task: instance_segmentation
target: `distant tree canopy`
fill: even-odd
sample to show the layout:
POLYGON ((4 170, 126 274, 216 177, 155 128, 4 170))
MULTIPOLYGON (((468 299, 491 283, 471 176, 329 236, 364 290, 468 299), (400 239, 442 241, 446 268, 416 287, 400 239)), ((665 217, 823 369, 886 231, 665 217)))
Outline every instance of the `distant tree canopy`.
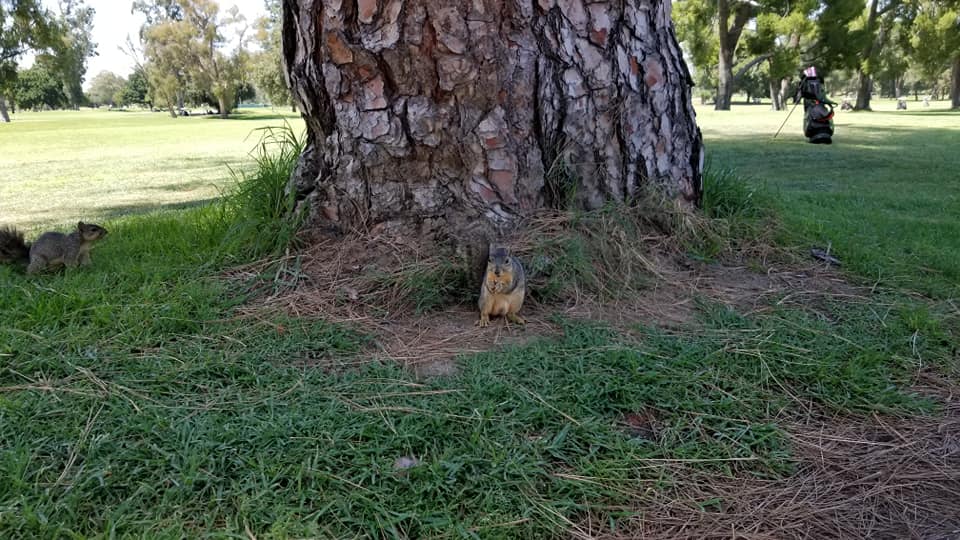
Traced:
POLYGON ((960 106, 960 0, 799 0, 790 2, 777 0, 677 0, 674 11, 678 34, 695 67, 702 97, 711 96, 717 109, 728 110, 733 89, 757 89, 756 81, 748 82, 745 78, 760 76, 766 80, 766 93, 772 100, 775 108, 781 108, 800 69, 814 64, 821 73, 844 72, 852 74, 855 83, 850 89, 857 94, 856 109, 869 109, 871 95, 878 89, 898 96, 908 91, 908 84, 915 92, 922 87, 929 93, 938 93, 941 81, 949 72, 949 89, 954 108, 960 106))
POLYGON ((22 87, 17 85, 18 76, 25 72, 20 65, 21 60, 31 53, 36 57, 45 56, 43 69, 29 73, 27 86, 33 86, 38 79, 40 71, 44 72, 43 79, 55 78, 61 87, 61 94, 67 98, 60 106, 70 105, 79 106, 83 99, 81 86, 85 75, 87 58, 95 53, 95 44, 89 39, 94 10, 83 5, 82 0, 62 0, 58 3, 59 13, 55 13, 46 7, 41 0, 0 0, 0 120, 10 122, 6 104, 22 87))
POLYGON ((150 89, 150 96, 155 103, 166 107, 172 116, 177 117, 177 109, 181 108, 188 93, 211 95, 222 117, 227 116, 236 104, 238 92, 247 81, 246 74, 249 63, 249 54, 245 49, 247 26, 244 16, 235 7, 222 14, 217 3, 211 0, 140 0, 134 3, 134 9, 144 13, 147 19, 141 33, 146 63, 144 67, 150 89), (228 38, 228 31, 233 33, 232 39, 228 38))
POLYGON ((149 86, 146 74, 143 68, 138 66, 129 76, 120 92, 117 101, 122 105, 151 105, 149 97, 149 86))
POLYGON ((14 88, 14 101, 19 109, 27 109, 60 108, 68 103, 68 98, 64 92, 61 80, 49 66, 50 61, 38 61, 30 68, 19 72, 14 88))
POLYGON ((91 104, 96 105, 119 105, 121 93, 128 82, 122 77, 108 71, 102 71, 92 79, 88 97, 91 104))
POLYGON ((281 8, 279 0, 266 0, 268 15, 257 20, 255 38, 260 46, 260 50, 251 56, 251 69, 254 83, 263 97, 267 98, 272 105, 279 106, 292 106, 293 102, 283 70, 281 43, 281 8))

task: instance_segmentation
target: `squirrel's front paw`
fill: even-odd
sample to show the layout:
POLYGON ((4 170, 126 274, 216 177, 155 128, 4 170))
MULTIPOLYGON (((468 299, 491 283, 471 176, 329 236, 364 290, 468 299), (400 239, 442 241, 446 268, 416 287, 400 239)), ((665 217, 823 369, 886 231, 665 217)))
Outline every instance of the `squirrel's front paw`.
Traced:
POLYGON ((488 326, 489 324, 489 317, 487 316, 481 315, 480 319, 475 323, 475 326, 480 326, 478 327, 484 328, 488 326))

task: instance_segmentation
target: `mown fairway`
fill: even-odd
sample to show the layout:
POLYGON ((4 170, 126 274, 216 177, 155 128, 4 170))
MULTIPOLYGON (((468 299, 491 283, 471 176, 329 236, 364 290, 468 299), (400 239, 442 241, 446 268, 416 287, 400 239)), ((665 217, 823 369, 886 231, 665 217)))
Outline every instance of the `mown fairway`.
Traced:
POLYGON ((729 112, 718 112, 705 107, 698 108, 698 119, 708 146, 708 157, 714 166, 729 168, 770 188, 781 201, 782 214, 796 240, 825 247, 831 243, 834 251, 852 271, 877 282, 912 288, 938 297, 957 298, 960 294, 960 111, 944 110, 942 103, 926 108, 910 100, 907 111, 896 111, 893 101, 877 101, 871 114, 836 110, 834 145, 809 145, 802 136, 802 106, 796 110, 776 140, 772 138, 788 112, 772 112, 767 105, 740 106, 729 112))
POLYGON ((229 121, 200 116, 171 119, 167 113, 93 111, 89 110, 16 114, 11 124, 0 125, 0 222, 29 228, 72 223, 82 218, 91 221, 212 199, 230 179, 229 167, 236 169, 252 163, 248 155, 258 140, 257 128, 270 125, 282 125, 285 119, 298 127, 302 124, 297 115, 262 109, 246 109, 229 121))
MULTIPOLYGON (((689 319, 666 328, 651 320, 619 327, 570 317, 560 307, 547 315, 561 332, 495 351, 460 356, 451 375, 424 379, 392 361, 374 361, 373 336, 352 325, 264 310, 244 315, 235 308, 253 295, 280 294, 301 275, 297 260, 235 268, 276 251, 260 207, 282 182, 247 181, 273 188, 239 190, 227 204, 188 205, 217 195, 212 185, 230 184, 224 162, 240 167, 255 141, 250 129, 279 120, 167 119, 163 114, 39 113, 0 127, 0 223, 44 228, 80 218, 106 217, 111 234, 94 252, 92 268, 39 276, 0 266, 0 538, 354 538, 534 538, 579 536, 677 538, 675 531, 741 532, 774 538, 824 538, 891 529, 894 537, 957 530, 960 503, 934 490, 959 491, 960 468, 946 442, 934 457, 919 454, 957 432, 937 427, 956 387, 958 213, 958 125, 956 112, 840 114, 834 147, 802 143, 797 114, 776 142, 768 140, 784 117, 763 107, 738 107, 732 113, 699 112, 713 168, 727 167, 768 186, 781 202, 779 236, 787 246, 828 243, 865 288, 773 291, 760 307, 728 305, 706 295, 688 298, 689 319), (845 466, 823 448, 839 440, 860 452, 845 466), (842 427, 852 424, 886 437, 861 444, 842 427), (777 505, 744 490, 747 485, 777 491, 777 505), (855 490, 839 499, 823 495, 830 483, 855 490), (903 285, 936 297, 925 299, 890 285, 903 285), (817 463, 835 467, 831 476, 816 476, 817 463), (713 520, 742 520, 720 527, 713 520)), ((751 213, 750 184, 734 184, 723 202, 751 213)), ((747 266, 766 272, 763 261, 750 260, 728 273, 751 278, 747 266)), ((767 224, 746 220, 734 229, 761 236, 767 224)), ((564 259, 591 269, 581 250, 564 259)))

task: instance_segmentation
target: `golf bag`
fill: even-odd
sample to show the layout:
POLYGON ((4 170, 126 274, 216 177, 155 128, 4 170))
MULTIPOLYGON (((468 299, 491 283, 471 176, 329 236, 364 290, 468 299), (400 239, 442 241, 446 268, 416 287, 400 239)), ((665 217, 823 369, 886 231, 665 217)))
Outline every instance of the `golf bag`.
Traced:
POLYGON ((813 66, 804 70, 793 102, 803 99, 804 111, 804 118, 803 122, 804 134, 810 143, 819 144, 831 144, 834 131, 833 119, 835 103, 827 98, 823 86, 823 80, 818 76, 813 66))

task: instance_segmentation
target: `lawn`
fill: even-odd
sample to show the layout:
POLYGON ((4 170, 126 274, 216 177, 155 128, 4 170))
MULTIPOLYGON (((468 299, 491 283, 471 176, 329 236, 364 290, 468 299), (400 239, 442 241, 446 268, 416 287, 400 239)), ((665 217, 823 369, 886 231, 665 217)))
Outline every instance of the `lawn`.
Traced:
POLYGON ((213 117, 197 116, 173 119, 166 113, 103 111, 85 109, 77 112, 22 112, 13 116, 13 123, 0 126, 0 221, 26 228, 74 223, 83 219, 94 221, 134 213, 210 200, 231 180, 230 170, 248 166, 252 161, 248 155, 258 140, 257 128, 282 124, 286 120, 297 126, 303 125, 298 115, 266 109, 244 109, 231 120, 223 121, 213 117))
POLYGON ((796 243, 807 242, 831 249, 853 272, 879 283, 909 288, 940 298, 960 297, 960 154, 960 111, 950 111, 941 103, 925 109, 920 103, 909 102, 907 111, 896 111, 894 101, 877 100, 873 113, 836 111, 834 145, 810 145, 802 138, 802 107, 798 107, 778 137, 772 138, 788 113, 770 111, 766 105, 736 107, 728 113, 700 107, 697 116, 706 140, 708 158, 715 167, 729 168, 771 188, 781 202, 782 212, 796 243))
MULTIPOLYGON (((424 378, 396 362, 375 360, 377 338, 356 324, 239 308, 261 290, 280 295, 298 260, 240 267, 270 252, 257 242, 266 234, 250 208, 267 197, 182 206, 208 199, 230 180, 224 162, 243 169, 253 129, 277 119, 222 120, 111 113, 39 113, 0 128, 3 223, 50 226, 91 215, 104 219, 112 234, 94 251, 91 269, 29 277, 6 265, 0 272, 0 538, 110 537, 325 538, 532 538, 576 536, 675 538, 698 531, 732 530, 712 523, 741 516, 737 531, 781 538, 834 536, 857 530, 848 516, 862 510, 878 531, 939 533, 957 527, 956 501, 912 488, 959 490, 953 453, 937 461, 901 439, 921 436, 910 426, 932 426, 918 448, 950 434, 935 428, 952 406, 928 382, 956 376, 956 223, 934 211, 957 211, 956 157, 941 145, 958 142, 954 112, 841 114, 834 147, 803 144, 795 126, 769 142, 783 116, 758 107, 739 107, 729 113, 699 112, 712 167, 728 167, 751 179, 739 193, 764 182, 781 201, 778 239, 791 246, 830 243, 857 281, 868 287, 774 292, 760 310, 702 295, 690 299, 691 319, 668 327, 645 320, 618 326, 554 311, 545 319, 561 331, 486 352, 460 355, 450 375, 424 378), (790 495, 863 473, 838 489, 861 489, 841 500, 790 495), (832 443, 854 444, 850 457, 858 460, 820 478, 811 471, 837 463, 832 443), (759 486, 787 495, 776 506, 755 497, 759 486), (872 435, 850 435, 847 425, 866 426, 872 435)), ((780 272, 752 258, 745 266, 780 272)))

